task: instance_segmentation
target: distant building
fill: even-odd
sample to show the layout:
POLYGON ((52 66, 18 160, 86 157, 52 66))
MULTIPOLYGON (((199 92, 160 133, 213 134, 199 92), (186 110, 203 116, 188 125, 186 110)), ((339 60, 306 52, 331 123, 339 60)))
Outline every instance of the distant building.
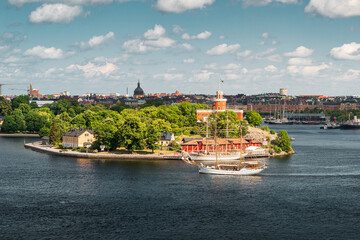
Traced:
POLYGON ((161 135, 159 141, 159 145, 164 146, 168 146, 171 141, 175 141, 174 133, 168 132, 161 132, 161 135))
POLYGON ((32 84, 31 82, 30 84, 30 89, 28 91, 30 99, 31 98, 40 98, 44 96, 40 94, 39 95, 39 90, 35 89, 33 89, 32 84))
POLYGON ((280 95, 283 96, 287 96, 288 95, 288 91, 287 88, 280 88, 280 95))
POLYGON ((63 135, 63 138, 62 143, 63 147, 72 147, 70 148, 77 147, 84 147, 84 146, 92 144, 93 141, 95 141, 94 134, 93 130, 91 130, 83 128, 78 129, 74 128, 71 128, 70 130, 63 135))
POLYGON ((31 100, 30 103, 35 102, 39 108, 40 107, 41 107, 45 105, 46 104, 51 104, 55 102, 52 100, 31 100))
POLYGON ((215 144, 215 140, 213 139, 198 139, 194 138, 196 139, 186 139, 186 141, 181 144, 181 150, 189 153, 194 152, 215 152, 216 150, 216 146, 217 144, 218 148, 218 151, 222 152, 229 151, 235 151, 240 149, 244 150, 248 147, 253 146, 261 147, 261 143, 260 142, 253 139, 236 138, 220 139, 222 138, 217 139, 217 143, 215 144))
POLYGON ((141 105, 146 103, 146 101, 145 100, 133 99, 125 99, 124 102, 125 105, 134 106, 136 106, 141 105))
POLYGON ((223 97, 223 92, 219 90, 215 98, 213 98, 212 103, 212 109, 210 110, 196 110, 197 120, 200 121, 206 121, 207 118, 213 113, 218 112, 222 112, 226 111, 226 110, 235 112, 237 115, 239 120, 243 120, 243 110, 233 109, 226 109, 226 105, 227 99, 223 97))
POLYGON ((133 97, 136 98, 141 98, 145 96, 145 94, 143 90, 140 86, 140 81, 138 81, 138 83, 137 87, 134 91, 134 93, 133 97))

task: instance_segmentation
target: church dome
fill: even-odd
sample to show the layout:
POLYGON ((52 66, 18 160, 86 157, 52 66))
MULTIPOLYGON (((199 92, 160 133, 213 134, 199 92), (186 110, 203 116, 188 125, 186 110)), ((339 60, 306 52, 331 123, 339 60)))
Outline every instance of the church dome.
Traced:
POLYGON ((140 86, 140 82, 138 82, 138 86, 137 87, 134 91, 134 96, 141 96, 145 95, 143 90, 140 86))

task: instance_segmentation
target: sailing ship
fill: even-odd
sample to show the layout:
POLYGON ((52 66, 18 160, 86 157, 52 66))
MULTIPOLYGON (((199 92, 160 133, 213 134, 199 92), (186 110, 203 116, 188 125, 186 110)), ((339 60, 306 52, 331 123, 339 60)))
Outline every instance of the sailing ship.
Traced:
MULTIPOLYGON (((266 170, 266 165, 262 164, 261 164, 257 161, 243 162, 242 159, 242 140, 241 142, 240 155, 240 159, 239 164, 219 164, 218 147, 217 142, 216 129, 216 125, 215 126, 215 166, 206 166, 203 164, 196 164, 198 165, 199 173, 205 174, 228 175, 254 175, 258 174, 264 170, 265 168, 266 170)), ((242 133, 241 135, 241 140, 242 138, 242 133)), ((216 124, 216 120, 215 123, 216 124)))
MULTIPOLYGON (((206 147, 205 152, 190 153, 188 154, 188 158, 193 161, 216 161, 216 157, 220 160, 239 160, 241 155, 237 152, 228 152, 228 150, 227 143, 225 149, 227 150, 224 152, 218 153, 217 157, 216 154, 208 151, 208 122, 206 122, 206 147)), ((228 132, 228 116, 227 116, 226 137, 226 142, 228 138, 229 137, 228 132)), ((243 157, 247 155, 249 153, 243 153, 243 157)), ((242 142, 243 140, 241 137, 240 141, 242 142)), ((215 148, 217 144, 215 140, 215 148)), ((210 141, 213 142, 213 140, 210 141)))

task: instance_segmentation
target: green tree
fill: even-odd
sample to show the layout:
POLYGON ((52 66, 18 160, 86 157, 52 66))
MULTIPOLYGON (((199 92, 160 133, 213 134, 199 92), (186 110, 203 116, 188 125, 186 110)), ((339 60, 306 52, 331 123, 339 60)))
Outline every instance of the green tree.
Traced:
POLYGON ((17 109, 21 110, 21 111, 25 116, 31 109, 31 108, 29 104, 24 103, 20 103, 18 108, 17 109))
POLYGON ((289 137, 287 131, 283 130, 280 130, 276 138, 276 142, 277 146, 281 148, 282 150, 286 152, 290 152, 292 149, 292 145, 289 137))
POLYGON ((40 137, 49 136, 50 132, 50 128, 46 127, 44 127, 40 129, 39 134, 40 137))
POLYGON ((94 128, 94 133, 96 140, 94 144, 98 149, 100 145, 104 145, 107 150, 114 150, 118 147, 120 147, 120 140, 119 136, 118 127, 121 123, 119 122, 115 123, 114 119, 113 119, 109 117, 105 119, 105 120, 101 122, 96 124, 94 128))
POLYGON ((30 104, 31 109, 34 109, 39 108, 36 102, 34 101, 33 100, 30 104))
POLYGON ((136 150, 140 150, 144 148, 144 140, 146 128, 145 124, 144 124, 138 116, 131 114, 126 116, 125 115, 124 121, 119 130, 121 143, 128 151, 132 152, 136 150))
POLYGON ((28 97, 30 96, 25 95, 21 95, 13 99, 12 100, 12 106, 13 110, 19 107, 21 103, 23 103, 29 105, 30 98, 28 97))
POLYGON ((4 132, 10 132, 8 133, 17 132, 22 132, 26 130, 26 123, 24 119, 25 118, 20 109, 15 109, 11 114, 6 116, 2 125, 2 126, 1 130, 4 132))
POLYGON ((37 132, 44 127, 49 128, 51 124, 51 120, 52 116, 51 114, 46 112, 38 111, 38 109, 34 109, 29 112, 29 113, 25 115, 25 119, 27 127, 27 130, 33 132, 37 132))
POLYGON ((246 118, 248 122, 251 126, 260 126, 262 123, 262 118, 259 113, 258 113, 254 111, 248 111, 246 114, 246 118))
POLYGON ((147 148, 152 150, 152 153, 154 153, 154 150, 158 148, 159 146, 158 144, 161 132, 152 125, 147 129, 146 133, 147 137, 146 138, 146 146, 147 148))
POLYGON ((7 100, 0 96, 0 115, 6 116, 10 114, 12 110, 11 103, 11 102, 7 100))
POLYGON ((76 128, 84 127, 85 129, 87 126, 86 121, 83 116, 83 114, 78 114, 80 115, 76 115, 71 121, 71 125, 76 128))
POLYGON ((58 145, 61 141, 61 138, 60 131, 55 120, 56 119, 53 119, 52 124, 50 129, 49 138, 49 142, 56 145, 57 143, 58 145))

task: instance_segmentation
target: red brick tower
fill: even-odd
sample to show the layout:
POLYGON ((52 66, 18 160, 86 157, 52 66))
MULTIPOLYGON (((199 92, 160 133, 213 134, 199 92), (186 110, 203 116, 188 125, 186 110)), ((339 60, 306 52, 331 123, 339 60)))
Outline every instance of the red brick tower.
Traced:
POLYGON ((217 90, 217 94, 215 98, 213 99, 212 104, 212 110, 218 111, 220 110, 224 110, 222 111, 226 110, 226 101, 228 100, 223 97, 223 93, 220 89, 218 92, 217 90))

